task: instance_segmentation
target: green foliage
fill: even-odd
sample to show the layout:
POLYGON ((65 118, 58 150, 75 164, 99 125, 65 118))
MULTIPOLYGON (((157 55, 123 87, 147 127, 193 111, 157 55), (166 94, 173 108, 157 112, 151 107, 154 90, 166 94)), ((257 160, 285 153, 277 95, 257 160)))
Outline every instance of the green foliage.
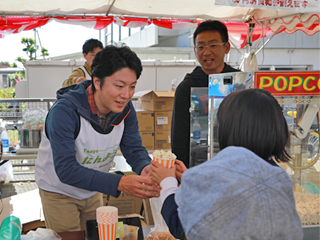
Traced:
POLYGON ((16 63, 14 61, 11 65, 10 63, 10 67, 13 68, 17 68, 18 67, 16 63))
POLYGON ((48 50, 46 48, 42 47, 41 48, 41 52, 42 54, 40 55, 44 57, 49 56, 48 50))
POLYGON ((39 48, 36 43, 36 40, 32 38, 22 38, 21 43, 27 46, 22 50, 26 52, 26 53, 29 58, 29 60, 36 60, 36 53, 39 48))
MULTIPOLYGON (((29 60, 36 60, 36 53, 39 48, 39 47, 37 44, 36 39, 30 38, 22 38, 21 43, 25 45, 26 47, 22 49, 24 50, 29 58, 29 60)), ((41 48, 41 57, 42 55, 45 59, 46 56, 49 56, 48 50, 46 48, 42 47, 41 48)), ((17 61, 21 62, 25 62, 26 61, 24 58, 20 57, 18 57, 17 61)))
POLYGON ((0 61, 0 65, 2 65, 10 67, 10 66, 9 62, 5 61, 0 61))
POLYGON ((8 75, 9 81, 11 82, 11 86, 15 86, 19 81, 24 80, 25 80, 25 71, 20 71, 22 72, 18 72, 8 75))
MULTIPOLYGON (((14 87, 12 88, 8 88, 0 89, 0 99, 11 99, 15 97, 15 89, 14 87)), ((8 110, 8 112, 12 111, 8 109, 8 103, 6 102, 2 102, 4 103, 0 103, 0 111, 3 112, 7 112, 8 110)))
POLYGON ((26 62, 26 59, 20 56, 16 58, 16 61, 18 61, 22 63, 26 62))
POLYGON ((13 87, 14 88, 10 88, 0 89, 0 99, 8 99, 13 98, 13 97, 15 94, 15 88, 13 87))

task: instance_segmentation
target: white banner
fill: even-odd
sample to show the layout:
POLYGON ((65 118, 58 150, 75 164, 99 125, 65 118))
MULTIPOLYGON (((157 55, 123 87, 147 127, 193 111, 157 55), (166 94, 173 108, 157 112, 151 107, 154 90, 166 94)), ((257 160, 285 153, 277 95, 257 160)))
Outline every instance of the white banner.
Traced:
POLYGON ((215 0, 215 4, 218 5, 230 6, 239 7, 253 8, 266 9, 273 9, 281 11, 287 11, 303 13, 319 13, 320 9, 320 5, 319 0, 215 0))

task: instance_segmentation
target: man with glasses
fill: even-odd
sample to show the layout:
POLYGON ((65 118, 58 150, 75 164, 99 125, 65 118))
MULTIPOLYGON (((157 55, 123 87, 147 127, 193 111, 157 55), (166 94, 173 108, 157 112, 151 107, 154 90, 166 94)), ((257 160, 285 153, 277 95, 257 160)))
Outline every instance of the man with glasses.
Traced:
POLYGON ((171 129, 171 142, 172 152, 176 155, 179 160, 183 161, 186 166, 189 167, 190 141, 190 112, 189 114, 190 104, 191 88, 198 87, 208 87, 208 75, 230 72, 236 72, 241 71, 233 68, 224 62, 225 54, 229 53, 230 49, 230 44, 228 40, 228 32, 225 24, 219 21, 208 20, 203 22, 198 26, 193 35, 194 43, 194 49, 197 59, 201 66, 195 68, 192 73, 186 75, 183 81, 178 86, 176 90, 171 129))

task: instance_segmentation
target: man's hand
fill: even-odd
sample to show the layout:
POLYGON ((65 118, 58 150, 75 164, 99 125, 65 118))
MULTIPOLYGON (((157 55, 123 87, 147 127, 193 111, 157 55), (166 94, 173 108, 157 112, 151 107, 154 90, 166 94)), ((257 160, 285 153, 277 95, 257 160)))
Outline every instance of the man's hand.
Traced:
POLYGON ((141 172, 141 174, 139 175, 143 176, 147 176, 151 177, 150 170, 150 165, 146 165, 148 166, 145 166, 141 172))
POLYGON ((77 84, 83 81, 88 80, 84 77, 79 77, 75 80, 75 84, 77 84))
POLYGON ((155 197, 159 197, 159 195, 160 189, 155 186, 155 182, 149 177, 146 176, 128 175, 121 177, 118 187, 118 190, 123 192, 129 195, 135 196, 143 199, 155 197))
POLYGON ((183 174, 187 169, 187 168, 182 161, 176 159, 175 162, 176 170, 175 175, 176 173, 176 177, 181 183, 181 179, 183 174))
POLYGON ((159 184, 160 184, 162 180, 168 177, 173 177, 175 178, 176 167, 174 166, 170 169, 168 169, 164 166, 160 164, 155 161, 151 161, 151 167, 150 165, 151 172, 151 176, 152 180, 153 180, 159 184))

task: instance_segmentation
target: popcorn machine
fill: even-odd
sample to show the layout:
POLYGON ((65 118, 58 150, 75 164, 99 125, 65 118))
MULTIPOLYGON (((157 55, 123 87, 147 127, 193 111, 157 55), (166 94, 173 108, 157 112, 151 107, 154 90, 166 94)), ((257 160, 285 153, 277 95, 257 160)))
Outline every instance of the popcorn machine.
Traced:
POLYGON ((288 164, 278 164, 289 174, 294 188, 297 210, 301 219, 302 225, 320 225, 320 168, 319 151, 320 107, 320 71, 292 71, 288 72, 278 71, 254 71, 252 72, 242 72, 218 74, 209 75, 208 100, 209 105, 208 116, 208 152, 207 159, 211 159, 219 151, 216 114, 219 106, 224 97, 234 91, 250 88, 259 88, 269 91, 278 101, 283 110, 284 117, 287 121, 289 129, 291 146, 288 152, 293 158, 288 164))

